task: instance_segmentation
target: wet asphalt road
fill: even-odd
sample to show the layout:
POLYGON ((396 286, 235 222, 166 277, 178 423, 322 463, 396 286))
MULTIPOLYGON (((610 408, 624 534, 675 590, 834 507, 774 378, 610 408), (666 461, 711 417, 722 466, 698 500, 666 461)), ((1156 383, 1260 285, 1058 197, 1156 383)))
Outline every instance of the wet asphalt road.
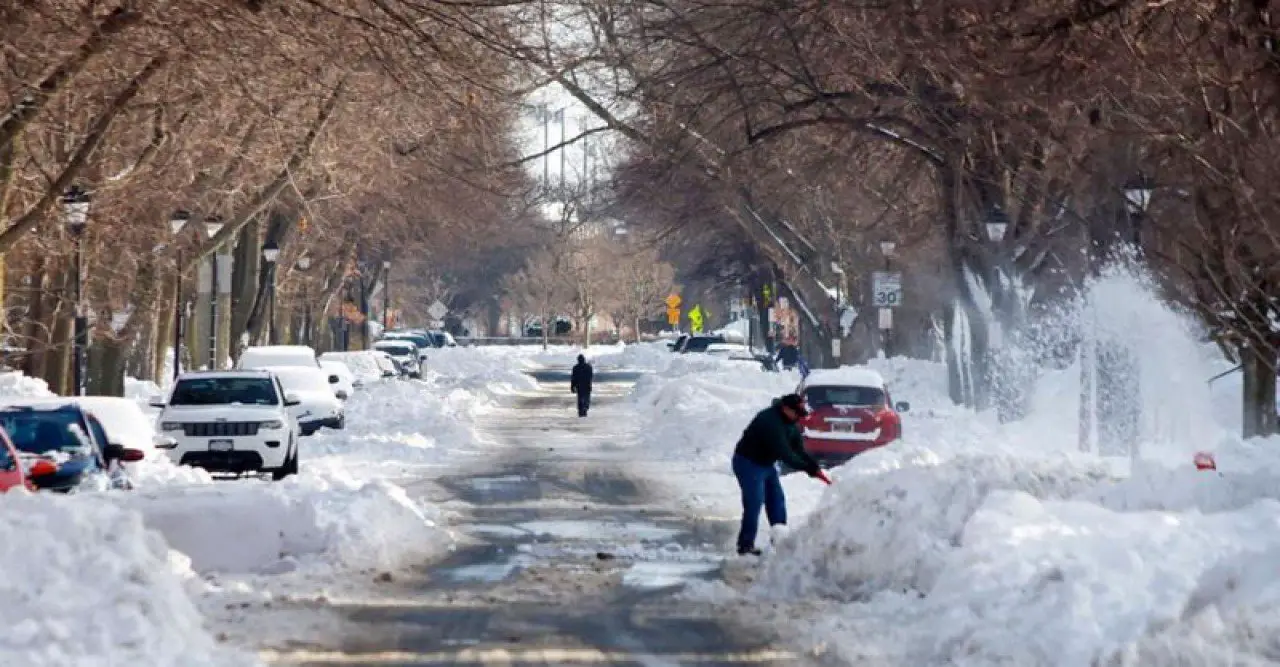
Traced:
POLYGON ((677 596, 685 583, 720 577, 719 558, 732 526, 694 520, 671 511, 617 461, 588 456, 603 449, 620 452, 632 435, 615 414, 636 373, 598 372, 592 415, 583 421, 575 416, 567 369, 542 371, 534 376, 548 391, 518 397, 481 423, 481 433, 495 444, 495 456, 475 469, 432 481, 433 495, 465 501, 469 509, 456 527, 465 540, 452 555, 381 585, 396 588, 395 595, 378 602, 327 603, 325 611, 341 619, 340 631, 322 643, 277 642, 278 652, 265 654, 271 664, 322 665, 786 665, 816 665, 808 657, 780 647, 769 634, 728 619, 723 609, 677 596))

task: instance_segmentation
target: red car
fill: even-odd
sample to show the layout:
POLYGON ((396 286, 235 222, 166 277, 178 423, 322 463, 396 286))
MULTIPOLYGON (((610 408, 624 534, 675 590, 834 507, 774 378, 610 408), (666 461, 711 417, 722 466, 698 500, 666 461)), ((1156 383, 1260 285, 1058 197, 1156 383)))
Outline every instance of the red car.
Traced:
POLYGON ((901 413, 910 410, 906 402, 894 405, 883 377, 876 371, 865 368, 842 368, 831 370, 813 370, 802 382, 796 392, 805 398, 811 414, 801 421, 806 450, 825 467, 838 465, 869 449, 886 445, 902 437, 901 413))
POLYGON ((34 478, 56 474, 58 470, 57 465, 46 459, 36 459, 28 465, 23 465, 26 463, 4 430, 0 428, 0 493, 16 488, 25 488, 32 491, 36 489, 32 481, 34 478))

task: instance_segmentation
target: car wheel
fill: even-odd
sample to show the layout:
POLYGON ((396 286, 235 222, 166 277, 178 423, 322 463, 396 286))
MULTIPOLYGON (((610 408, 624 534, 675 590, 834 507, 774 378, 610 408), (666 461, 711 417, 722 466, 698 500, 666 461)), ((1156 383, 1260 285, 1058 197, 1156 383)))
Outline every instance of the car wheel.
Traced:
POLYGON ((290 451, 282 465, 278 468, 272 470, 272 479, 275 481, 280 481, 291 475, 297 474, 298 464, 298 455, 296 441, 291 447, 290 451))

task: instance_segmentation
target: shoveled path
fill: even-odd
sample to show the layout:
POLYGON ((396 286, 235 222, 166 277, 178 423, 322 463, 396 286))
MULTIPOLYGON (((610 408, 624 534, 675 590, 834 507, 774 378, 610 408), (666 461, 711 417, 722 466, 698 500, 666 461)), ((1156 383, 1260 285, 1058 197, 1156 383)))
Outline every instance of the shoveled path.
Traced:
POLYGON ((781 646, 768 634, 727 619, 723 610, 679 595, 686 583, 719 578, 719 554, 730 527, 680 516, 625 469, 635 427, 620 400, 635 374, 600 371, 591 417, 578 419, 567 386, 567 370, 546 370, 535 375, 545 390, 516 398, 483 421, 481 431, 496 453, 481 467, 424 484, 420 490, 437 502, 464 500, 468 509, 457 527, 464 544, 447 559, 381 585, 380 601, 325 602, 326 611, 340 620, 330 641, 293 644, 283 639, 264 657, 272 664, 307 665, 792 665, 818 664, 809 656, 781 646))

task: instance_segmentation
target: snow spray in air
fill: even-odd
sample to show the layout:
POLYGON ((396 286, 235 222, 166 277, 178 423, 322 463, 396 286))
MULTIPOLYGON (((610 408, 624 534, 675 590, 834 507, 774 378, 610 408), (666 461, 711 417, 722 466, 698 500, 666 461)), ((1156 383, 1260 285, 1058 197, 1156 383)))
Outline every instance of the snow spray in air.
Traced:
POLYGON ((1149 274, 1131 261, 1108 265, 1073 297, 1039 314, 1000 355, 1018 366, 1037 365, 1038 378, 1025 421, 1041 433, 1052 431, 1062 438, 1063 446, 1107 456, 1120 456, 1185 465, 1194 452, 1205 448, 1219 434, 1207 380, 1213 373, 1205 353, 1198 323, 1160 296, 1149 274))

